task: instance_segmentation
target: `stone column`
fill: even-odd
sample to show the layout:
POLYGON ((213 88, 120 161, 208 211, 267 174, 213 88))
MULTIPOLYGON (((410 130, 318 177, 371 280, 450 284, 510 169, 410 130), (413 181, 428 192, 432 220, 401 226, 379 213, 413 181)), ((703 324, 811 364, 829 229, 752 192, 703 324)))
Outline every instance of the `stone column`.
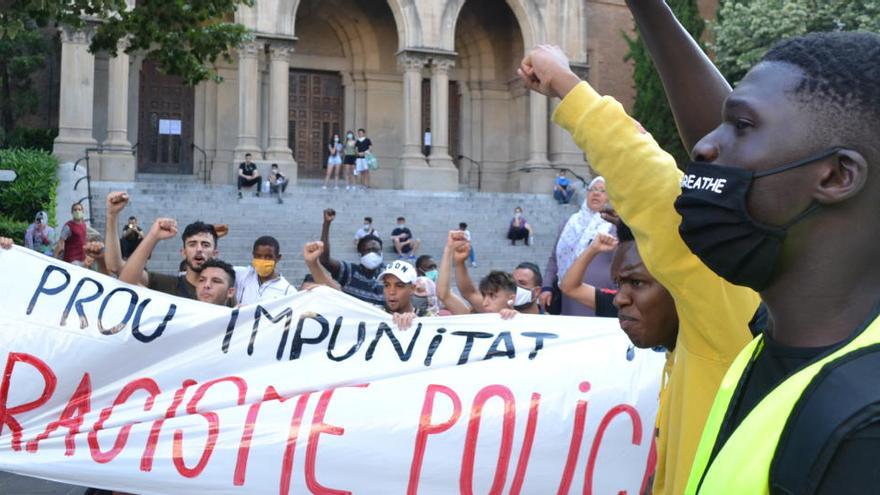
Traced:
POLYGON ((429 159, 430 167, 455 168, 452 159, 448 154, 449 122, 449 114, 448 110, 449 72, 455 64, 454 58, 434 58, 432 67, 431 88, 431 115, 432 147, 429 159))
POLYGON ((262 152, 258 144, 259 106, 259 75, 258 58, 265 44, 261 41, 245 42, 239 49, 238 72, 239 97, 238 106, 238 140, 234 152, 234 163, 241 162, 246 153, 252 153, 254 161, 260 160, 262 152))
POLYGON ((289 57, 293 50, 292 43, 273 40, 269 47, 270 60, 269 121, 269 131, 268 148, 266 152, 266 160, 277 160, 294 161, 288 142, 288 132, 289 80, 289 57))
POLYGON ((398 64, 403 73, 403 154, 401 160, 401 169, 414 168, 424 168, 428 166, 424 156, 421 151, 421 128, 422 95, 421 91, 422 79, 422 70, 428 61, 424 56, 417 54, 412 54, 404 52, 398 56, 398 64))
POLYGON ((130 150, 131 144, 128 138, 128 131, 129 57, 124 51, 127 45, 124 41, 118 44, 116 57, 109 57, 108 72, 108 105, 107 136, 102 146, 108 149, 103 152, 101 158, 101 180, 133 181, 135 177, 135 163, 134 156, 130 150))
POLYGON ((93 136, 94 84, 94 72, 95 62, 94 55, 87 50, 94 32, 90 25, 82 30, 75 30, 69 27, 60 28, 62 44, 60 80, 59 117, 59 132, 54 142, 53 152, 61 162, 75 161, 85 155, 85 148, 96 147, 96 141, 93 136))
POLYGON ((547 153, 548 149, 548 97, 535 92, 531 92, 529 96, 530 122, 530 133, 529 154, 528 165, 545 165, 549 162, 547 153))

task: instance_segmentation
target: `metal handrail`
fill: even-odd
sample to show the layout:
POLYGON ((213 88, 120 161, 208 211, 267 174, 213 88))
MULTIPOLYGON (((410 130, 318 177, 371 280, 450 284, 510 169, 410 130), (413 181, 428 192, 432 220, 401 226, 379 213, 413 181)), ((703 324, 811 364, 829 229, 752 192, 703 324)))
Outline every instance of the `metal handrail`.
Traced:
POLYGON ((135 156, 139 143, 136 143, 129 148, 121 147, 105 147, 101 146, 85 148, 85 155, 75 161, 73 171, 75 172, 81 161, 85 161, 86 175, 77 180, 73 187, 73 191, 77 190, 80 182, 85 178, 87 185, 87 196, 80 199, 77 203, 81 204, 83 200, 89 199, 89 215, 88 220, 91 221, 93 215, 92 202, 90 165, 89 152, 96 152, 100 154, 106 152, 128 152, 135 156))
POLYGON ((202 163, 202 167, 203 183, 208 184, 210 178, 209 176, 209 172, 207 160, 207 155, 205 150, 194 143, 191 143, 191 148, 199 151, 202 155, 203 159, 202 163))
MULTIPOLYGON (((468 161, 472 164, 476 166, 478 176, 477 177, 477 191, 482 191, 482 162, 477 161, 472 158, 468 156, 463 154, 459 154, 458 157, 460 159, 464 159, 468 161)), ((474 167, 470 167, 468 171, 468 186, 471 182, 471 177, 474 167)))

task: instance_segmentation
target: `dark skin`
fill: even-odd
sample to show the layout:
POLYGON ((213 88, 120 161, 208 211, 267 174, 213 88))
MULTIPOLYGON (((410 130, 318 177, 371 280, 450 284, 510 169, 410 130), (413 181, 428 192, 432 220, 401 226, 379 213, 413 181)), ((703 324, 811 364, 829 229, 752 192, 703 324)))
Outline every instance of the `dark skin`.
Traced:
MULTIPOLYGON (((341 264, 330 256, 329 230, 331 224, 335 219, 336 214, 335 210, 329 208, 324 210, 323 217, 323 222, 321 238, 324 247, 319 259, 320 263, 329 271, 332 277, 337 277, 341 268, 341 264)), ((359 254, 362 256, 370 252, 381 253, 382 249, 382 245, 374 239, 360 244, 359 254)), ((371 272, 376 272, 381 269, 381 266, 371 272)))
MULTIPOLYGON (((260 245, 255 247, 252 253, 252 257, 255 259, 275 261, 277 267, 277 263, 281 260, 281 255, 276 252, 274 246, 264 245, 260 245)), ((273 273, 269 276, 265 278, 258 275, 259 282, 263 283, 268 280, 271 280, 277 277, 277 271, 273 269, 273 273)))
POLYGON ((669 350, 674 350, 678 333, 679 321, 673 297, 648 271, 643 262, 634 241, 627 241, 619 244, 611 265, 611 274, 618 286, 618 291, 614 298, 614 304, 618 309, 620 326, 637 348, 648 348, 662 346, 669 350))
POLYGON ((393 275, 387 274, 383 279, 384 294, 387 308, 393 313, 410 313, 415 312, 411 303, 411 299, 414 289, 414 285, 405 283, 393 275))
POLYGON ((880 236, 876 222, 860 223, 860 229, 851 229, 853 220, 877 218, 870 208, 878 193, 878 173, 868 178, 867 162, 878 163, 877 151, 862 144, 835 141, 833 121, 819 127, 816 108, 808 108, 788 95, 768 103, 766 94, 780 95, 780 86, 793 87, 802 75, 796 67, 778 68, 779 77, 773 78, 766 66, 785 66, 779 63, 758 64, 733 93, 713 64, 699 49, 662 0, 626 0, 660 74, 685 147, 693 147, 693 158, 761 170, 809 156, 812 152, 838 144, 850 148, 824 161, 793 171, 755 181, 748 208, 756 219, 778 224, 793 218, 805 204, 804 196, 825 205, 836 205, 833 210, 825 209, 789 230, 782 261, 773 284, 761 294, 770 312, 769 335, 786 346, 811 347, 831 345, 844 339, 871 313, 880 296, 874 250, 880 236), (769 115, 783 107, 786 115, 799 114, 799 120, 788 120, 785 128, 769 115), (732 101, 724 105, 723 116, 714 111, 731 95, 732 101), (761 118, 752 126, 750 112, 761 118), (731 129, 741 119, 739 135, 731 129), (795 204, 785 203, 784 198, 791 198, 795 204))
POLYGON ((640 34, 650 53, 663 83, 685 149, 692 149, 699 140, 719 125, 721 120, 717 111, 731 91, 730 85, 676 18, 664 0, 626 0, 640 34))
POLYGON ((871 145, 847 142, 837 135, 835 123, 841 116, 820 102, 807 106, 792 91, 803 79, 803 70, 791 65, 777 62, 763 62, 751 70, 725 103, 722 123, 693 148, 694 159, 760 171, 802 159, 834 146, 845 148, 830 157, 791 171, 754 180, 747 207, 755 220, 772 225, 783 225, 815 202, 823 207, 819 211, 789 229, 774 279, 761 296, 767 305, 770 317, 767 332, 784 346, 815 347, 832 345, 846 339, 871 314, 880 297, 880 266, 876 261, 876 247, 880 237, 880 224, 876 220, 876 202, 880 192, 880 174, 869 175, 868 163, 880 161, 871 145))
POLYGON ((416 267, 418 276, 425 276, 426 272, 437 269, 437 264, 433 258, 426 258, 416 267))

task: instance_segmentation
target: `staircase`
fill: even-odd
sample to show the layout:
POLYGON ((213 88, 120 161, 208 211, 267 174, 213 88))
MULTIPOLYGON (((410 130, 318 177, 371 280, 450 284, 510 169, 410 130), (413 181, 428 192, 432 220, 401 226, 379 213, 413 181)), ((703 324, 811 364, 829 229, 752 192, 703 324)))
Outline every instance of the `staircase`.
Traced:
MULTIPOLYGON (((358 261, 353 241, 355 231, 362 226, 363 216, 370 216, 385 245, 385 261, 396 259, 389 237, 399 215, 407 218, 407 225, 422 243, 418 254, 432 254, 439 263, 449 229, 456 229, 460 221, 466 222, 472 234, 478 267, 470 271, 475 282, 492 269, 510 270, 521 261, 536 262, 543 271, 562 221, 577 209, 574 205, 557 205, 550 195, 508 193, 440 192, 385 190, 352 191, 321 189, 319 181, 302 181, 295 187, 288 188, 282 205, 267 194, 255 198, 253 190, 245 190, 243 199, 238 199, 234 186, 205 185, 189 176, 143 175, 134 183, 92 181, 93 226, 103 233, 105 218, 105 197, 110 191, 124 190, 131 196, 130 205, 120 214, 119 227, 120 231, 129 215, 135 215, 146 232, 157 217, 165 216, 177 219, 181 232, 185 225, 196 220, 229 225, 229 235, 219 240, 220 258, 235 265, 249 265, 253 241, 262 234, 277 237, 281 247, 280 272, 297 287, 308 271, 301 254, 304 243, 320 238, 323 210, 328 207, 336 210, 337 216, 331 227, 330 239, 332 256, 338 260, 358 261), (535 233, 533 246, 511 246, 505 235, 515 206, 521 206, 535 233)), ((165 273, 175 273, 181 260, 180 249, 182 244, 179 239, 160 242, 152 256, 149 269, 165 273)))

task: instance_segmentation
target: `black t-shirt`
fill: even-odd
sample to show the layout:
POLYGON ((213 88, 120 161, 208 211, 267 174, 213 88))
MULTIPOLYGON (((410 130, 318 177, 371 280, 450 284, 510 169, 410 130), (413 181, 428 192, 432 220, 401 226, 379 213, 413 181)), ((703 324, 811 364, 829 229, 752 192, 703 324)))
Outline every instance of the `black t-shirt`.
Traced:
POLYGON ((142 229, 139 227, 132 228, 128 223, 124 228, 120 240, 120 249, 122 258, 127 259, 136 249, 142 240, 142 229))
POLYGON ((239 169, 246 175, 249 176, 253 176, 257 168, 256 164, 252 162, 251 163, 243 162, 239 165, 239 169))
POLYGON ((365 138, 362 140, 357 140, 355 145, 358 153, 363 153, 369 150, 369 149, 372 144, 371 140, 369 138, 365 138))
POLYGON ((609 317, 616 318, 618 315, 618 308, 612 303, 615 296, 615 292, 609 289, 602 289, 596 288, 595 298, 596 302, 595 315, 598 317, 609 317))
POLYGON ((197 299, 196 294, 196 287, 189 283, 185 275, 181 275, 175 276, 152 272, 148 272, 148 288, 171 295, 192 299, 197 299))
MULTIPOLYGON (((826 347, 804 348, 785 346, 775 341, 764 332, 764 347, 753 363, 738 398, 734 397, 733 412, 730 422, 723 424, 719 433, 713 453, 713 458, 728 439, 733 431, 760 401, 785 379, 815 361, 840 344, 826 347)), ((853 431, 836 447, 818 488, 812 493, 819 495, 858 494, 877 493, 880 486, 880 464, 876 460, 880 455, 880 423, 875 422, 853 431)), ((781 493, 771 488, 771 493, 781 493)))
POLYGON ((400 228, 402 227, 397 227, 391 232, 391 236, 401 236, 400 239, 401 242, 406 241, 412 238, 412 234, 410 230, 406 227, 400 228))

